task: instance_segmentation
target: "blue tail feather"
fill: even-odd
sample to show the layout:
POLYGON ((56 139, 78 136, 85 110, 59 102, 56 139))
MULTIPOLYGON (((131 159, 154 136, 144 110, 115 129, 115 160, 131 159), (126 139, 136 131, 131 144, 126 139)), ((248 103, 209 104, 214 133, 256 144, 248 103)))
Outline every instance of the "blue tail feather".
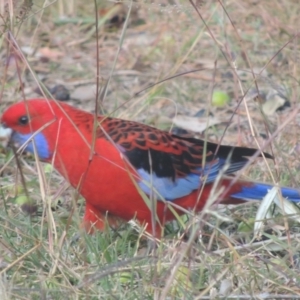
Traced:
MULTIPOLYGON (((243 187, 241 191, 237 193, 231 195, 232 198, 241 199, 257 200, 261 200, 268 192, 272 187, 271 185, 258 183, 255 183, 251 186, 247 186, 243 187)), ((283 187, 281 190, 282 196, 293 202, 300 202, 300 191, 296 189, 283 187)))

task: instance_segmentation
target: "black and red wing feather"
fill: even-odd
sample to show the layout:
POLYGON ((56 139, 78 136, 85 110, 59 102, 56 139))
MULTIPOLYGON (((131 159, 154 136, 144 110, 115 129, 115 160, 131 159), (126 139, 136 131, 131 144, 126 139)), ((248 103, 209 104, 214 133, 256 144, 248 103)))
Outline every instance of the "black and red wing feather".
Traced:
MULTIPOLYGON (((131 121, 111 118, 106 118, 101 123, 101 127, 106 133, 105 135, 100 129, 98 136, 105 137, 109 136, 114 143, 120 146, 130 163, 137 169, 143 169, 149 173, 153 172, 159 177, 177 178, 181 178, 193 173, 201 175, 201 170, 210 166, 218 162, 218 160, 226 161, 228 159, 230 166, 225 173, 229 174, 242 168, 248 161, 246 157, 254 155, 257 150, 250 148, 225 146, 193 138, 184 138, 146 125, 131 121)), ((270 154, 265 154, 266 157, 271 158, 270 154)))

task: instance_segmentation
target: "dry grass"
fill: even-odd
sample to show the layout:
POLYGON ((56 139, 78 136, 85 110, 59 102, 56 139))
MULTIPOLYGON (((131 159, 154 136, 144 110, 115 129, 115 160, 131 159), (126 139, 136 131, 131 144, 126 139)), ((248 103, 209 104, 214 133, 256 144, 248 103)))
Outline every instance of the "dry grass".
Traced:
MULTIPOLYGON (((102 95, 101 107, 106 113, 147 123, 167 130, 171 128, 174 116, 183 115, 193 117, 197 112, 203 124, 209 112, 221 122, 196 135, 229 144, 262 147, 268 142, 267 150, 275 155, 275 163, 260 161, 243 171, 243 177, 298 187, 300 181, 299 168, 299 86, 300 70, 299 21, 300 7, 297 1, 223 1, 198 1, 199 15, 188 1, 157 1, 137 0, 132 2, 132 10, 126 30, 122 32, 123 21, 115 28, 108 28, 107 21, 113 16, 126 17, 131 1, 121 1, 124 5, 109 11, 113 2, 99 1, 99 20, 98 33, 95 27, 95 7, 93 1, 59 1, 51 3, 40 1, 7 1, 0 4, 0 55, 2 60, 0 86, 1 110, 18 99, 37 97, 36 89, 41 83, 50 88, 62 83, 71 94, 71 103, 86 110, 95 110, 97 66, 99 67, 99 85, 108 89, 102 95), (268 100, 274 108, 278 97, 287 99, 291 106, 273 113, 266 105, 267 116, 260 111, 267 99, 255 99, 251 95, 257 87, 262 94, 273 93, 268 100), (210 105, 213 89, 225 91, 230 95, 231 102, 220 108, 210 105), (150 85, 180 73, 184 74, 145 89, 150 85)), ((151 255, 145 255, 146 243, 141 233, 129 225, 124 225, 118 230, 88 236, 78 232, 84 202, 81 198, 75 206, 75 192, 63 184, 63 179, 46 165, 37 165, 31 157, 22 157, 21 161, 23 173, 35 212, 30 216, 24 214, 19 205, 26 195, 14 160, 2 169, 1 177, 0 244, 0 299, 224 299, 300 299, 299 224, 293 221, 285 222, 276 209, 273 218, 266 222, 265 239, 253 241, 253 224, 258 205, 253 203, 210 210, 200 215, 200 220, 183 218, 189 228, 189 235, 183 239, 176 223, 168 225, 165 238, 151 255), (40 182, 45 182, 45 196, 41 195, 40 182), (46 178, 42 181, 38 174, 44 174, 46 178)), ((0 157, 2 166, 11 159, 12 154, 2 151, 0 157)))

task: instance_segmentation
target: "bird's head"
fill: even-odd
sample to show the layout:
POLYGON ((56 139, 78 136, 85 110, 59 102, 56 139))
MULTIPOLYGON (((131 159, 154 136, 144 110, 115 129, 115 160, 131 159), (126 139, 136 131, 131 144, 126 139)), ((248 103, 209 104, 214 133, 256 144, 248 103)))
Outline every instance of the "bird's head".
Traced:
POLYGON ((1 124, 0 131, 0 141, 5 145, 10 143, 17 147, 24 147, 24 150, 34 153, 34 148, 35 146, 39 158, 43 160, 47 160, 51 158, 51 151, 47 140, 44 133, 50 125, 57 121, 53 110, 54 106, 53 105, 54 101, 47 101, 43 99, 34 99, 26 101, 22 101, 11 106, 3 113, 0 120, 1 124))

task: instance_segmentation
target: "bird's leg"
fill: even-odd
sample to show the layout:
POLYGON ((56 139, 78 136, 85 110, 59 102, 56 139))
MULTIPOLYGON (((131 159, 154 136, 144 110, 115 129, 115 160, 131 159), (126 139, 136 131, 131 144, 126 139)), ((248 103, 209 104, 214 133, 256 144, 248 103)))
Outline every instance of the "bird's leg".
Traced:
POLYGON ((108 225, 113 228, 117 228, 118 227, 120 223, 120 219, 111 215, 107 214, 104 213, 98 210, 97 208, 90 204, 86 202, 85 214, 83 220, 81 227, 84 228, 87 233, 91 234, 93 233, 95 228, 103 232, 106 228, 107 230, 107 225, 108 225))

